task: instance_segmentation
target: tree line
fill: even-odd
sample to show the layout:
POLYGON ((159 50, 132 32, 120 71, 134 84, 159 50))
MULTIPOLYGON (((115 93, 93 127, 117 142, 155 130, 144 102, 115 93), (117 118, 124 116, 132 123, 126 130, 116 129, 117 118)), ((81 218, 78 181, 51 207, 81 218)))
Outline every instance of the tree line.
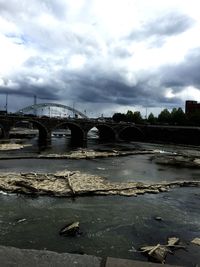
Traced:
POLYGON ((196 126, 200 126, 200 111, 196 111, 188 114, 185 114, 182 108, 173 108, 171 112, 167 109, 163 109, 157 117, 152 113, 150 113, 148 117, 144 119, 142 117, 140 112, 138 111, 133 112, 130 110, 127 111, 127 113, 115 113, 112 118, 115 122, 132 122, 138 124, 150 124, 154 125, 161 124, 174 125, 178 125, 182 126, 187 125, 196 126))

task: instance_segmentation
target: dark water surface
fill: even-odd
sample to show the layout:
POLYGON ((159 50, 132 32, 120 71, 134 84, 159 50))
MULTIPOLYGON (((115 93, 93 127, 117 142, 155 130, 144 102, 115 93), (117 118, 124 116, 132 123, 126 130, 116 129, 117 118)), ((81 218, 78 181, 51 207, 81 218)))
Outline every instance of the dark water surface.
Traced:
MULTIPOLYGON (((46 249, 61 252, 86 253, 101 256, 109 256, 143 260, 147 259, 136 250, 143 245, 153 245, 158 243, 165 244, 168 237, 177 236, 186 246, 188 250, 177 250, 174 255, 167 256, 167 263, 192 266, 200 262, 200 248, 190 243, 193 238, 200 237, 200 188, 176 188, 169 192, 157 194, 148 194, 135 197, 109 196, 94 197, 60 198, 41 197, 33 198, 22 196, 0 194, 0 244, 23 248, 46 249), (59 231, 65 224, 75 220, 80 221, 82 235, 74 238, 59 236, 59 231), (155 221, 156 216, 162 217, 163 221, 155 221), (27 219, 21 222, 17 222, 21 219, 27 219)), ((170 181, 180 179, 199 179, 199 170, 195 169, 179 168, 157 165, 151 159, 151 155, 136 155, 119 158, 111 158, 88 160, 50 160, 38 159, 0 160, 0 171, 21 171, 26 172, 31 171, 52 172, 65 169, 82 171, 106 177, 113 181, 127 181, 160 182, 165 180, 170 181)), ((190 153, 199 153, 199 149, 186 147, 143 144, 129 144, 128 146, 143 148, 153 148, 173 152, 182 151, 190 153)), ((64 150, 66 139, 53 139, 52 147, 47 149, 46 153, 64 150)), ((34 154, 39 149, 35 146, 21 151, 9 152, 13 156, 21 154, 34 154)), ((112 148, 116 145, 100 145, 100 148, 112 148)), ((97 147, 94 142, 90 142, 91 149, 97 147)))

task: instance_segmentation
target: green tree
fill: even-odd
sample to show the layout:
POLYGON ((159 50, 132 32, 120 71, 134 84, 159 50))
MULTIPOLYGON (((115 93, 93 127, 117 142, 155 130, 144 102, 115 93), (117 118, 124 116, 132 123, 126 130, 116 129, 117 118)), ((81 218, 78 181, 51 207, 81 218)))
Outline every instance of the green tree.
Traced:
POLYGON ((150 113, 147 120, 150 124, 155 124, 157 120, 157 118, 152 114, 154 113, 150 113))
POLYGON ((182 109, 182 108, 179 107, 178 109, 174 108, 172 109, 171 114, 171 123, 177 125, 182 125, 186 124, 186 116, 182 109))
POLYGON ((133 113, 133 122, 135 123, 139 123, 137 124, 143 123, 143 120, 140 112, 138 111, 137 111, 133 113))
POLYGON ((134 120, 134 113, 130 110, 128 110, 126 114, 126 121, 131 122, 135 121, 134 120))
POLYGON ((170 123, 171 121, 171 115, 169 111, 167 110, 169 109, 165 109, 162 111, 161 112, 158 116, 158 121, 161 123, 170 123))
POLYGON ((126 115, 122 113, 115 113, 112 118, 115 122, 126 121, 126 115))

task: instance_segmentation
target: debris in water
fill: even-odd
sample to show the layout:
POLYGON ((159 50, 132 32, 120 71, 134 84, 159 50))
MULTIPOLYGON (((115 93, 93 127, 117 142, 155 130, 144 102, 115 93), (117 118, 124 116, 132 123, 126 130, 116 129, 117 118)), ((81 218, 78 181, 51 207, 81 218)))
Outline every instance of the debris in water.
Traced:
POLYGON ((164 220, 160 217, 158 216, 157 216, 156 215, 155 220, 160 221, 164 220))
POLYGON ((141 247, 141 249, 142 253, 143 253, 147 254, 150 260, 155 261, 161 263, 165 263, 165 259, 167 255, 168 251, 169 253, 173 253, 166 247, 168 246, 158 244, 155 246, 149 246, 141 247))
POLYGON ((153 261, 161 263, 165 263, 165 259, 168 253, 173 253, 171 249, 180 248, 186 248, 183 246, 179 246, 178 244, 180 240, 176 237, 170 237, 172 238, 168 238, 167 245, 164 245, 158 244, 154 246, 148 246, 142 247, 140 248, 141 252, 146 254, 152 262, 153 261))
POLYGON ((172 237, 167 239, 169 240, 166 242, 168 242, 167 246, 172 247, 173 247, 179 243, 180 239, 176 237, 172 237))
POLYGON ((105 170, 105 168, 101 167, 97 167, 98 170, 105 170))
POLYGON ((133 246, 132 245, 131 249, 127 250, 130 252, 135 252, 133 253, 137 252, 136 248, 133 246))
POLYGON ((59 234, 62 235, 70 236, 74 236, 80 233, 79 230, 79 222, 77 222, 79 221, 68 224, 60 230, 59 234))
POLYGON ((26 221, 27 219, 24 218, 22 219, 17 220, 16 224, 17 223, 21 223, 26 221))

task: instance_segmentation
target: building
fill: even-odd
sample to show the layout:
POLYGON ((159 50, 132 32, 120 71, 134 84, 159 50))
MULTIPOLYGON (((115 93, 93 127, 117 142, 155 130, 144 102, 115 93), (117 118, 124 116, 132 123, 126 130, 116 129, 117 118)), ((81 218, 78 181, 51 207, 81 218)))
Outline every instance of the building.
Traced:
POLYGON ((198 111, 200 112, 200 103, 199 103, 196 101, 191 100, 187 100, 185 103, 185 112, 186 114, 190 114, 195 112, 198 111))

